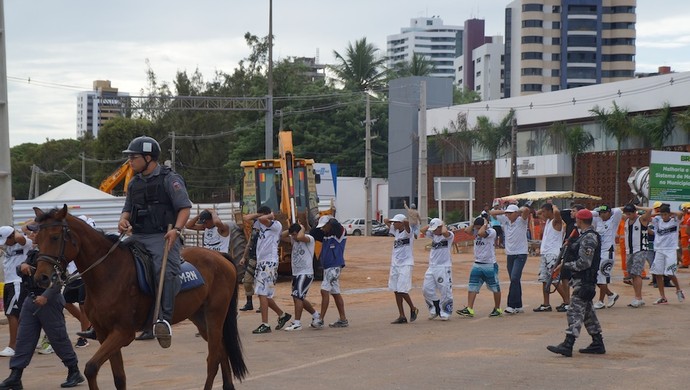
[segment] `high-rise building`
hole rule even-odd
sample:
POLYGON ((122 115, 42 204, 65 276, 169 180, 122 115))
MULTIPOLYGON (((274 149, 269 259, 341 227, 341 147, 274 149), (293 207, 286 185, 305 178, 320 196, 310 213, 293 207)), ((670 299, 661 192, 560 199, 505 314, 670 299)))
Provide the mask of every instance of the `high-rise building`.
POLYGON ((635 68, 636 0, 515 0, 505 8, 505 97, 516 96, 572 88, 633 78, 635 68))
POLYGON ((455 67, 456 73, 455 84, 458 89, 466 89, 476 91, 483 101, 503 98, 503 62, 504 44, 501 36, 485 37, 485 21, 480 19, 471 19, 464 22, 463 45, 462 53, 455 60, 455 67))
POLYGON ((428 76, 455 78, 454 59, 462 53, 463 35, 463 26, 444 25, 442 19, 436 16, 430 18, 426 17, 414 18, 410 20, 410 27, 401 28, 401 33, 387 36, 387 50, 388 66, 392 68, 396 63, 410 62, 415 53, 423 55, 434 64, 435 71, 428 76))
POLYGON ((122 105, 119 97, 130 95, 128 93, 118 92, 118 88, 112 88, 110 80, 95 80, 93 83, 93 91, 80 92, 77 97, 77 137, 81 138, 89 134, 96 138, 99 130, 105 122, 115 117, 122 116, 122 105))

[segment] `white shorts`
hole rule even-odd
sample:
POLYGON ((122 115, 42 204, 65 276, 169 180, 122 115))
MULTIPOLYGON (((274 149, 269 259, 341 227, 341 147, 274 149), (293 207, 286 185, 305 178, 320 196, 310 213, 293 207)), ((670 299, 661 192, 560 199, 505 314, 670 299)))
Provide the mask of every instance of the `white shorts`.
POLYGON ((324 269, 322 282, 321 286, 321 290, 327 291, 332 294, 340 294, 340 290, 339 279, 341 271, 341 267, 333 267, 324 269))
POLYGON ((677 265, 677 251, 674 249, 671 250, 665 249, 661 250, 656 250, 655 253, 654 260, 650 268, 650 272, 654 275, 661 275, 672 276, 676 275, 677 265))
POLYGON ((553 270, 559 257, 559 254, 542 254, 541 257, 539 272, 538 281, 541 282, 546 282, 553 272, 553 270))
POLYGON ((265 296, 268 298, 273 298, 275 291, 275 284, 277 280, 277 269, 278 265, 277 262, 260 262, 262 263, 257 263, 255 273, 254 290, 255 294, 261 296, 265 296))
POLYGON ((600 265, 597 274, 597 284, 603 285, 608 284, 610 283, 611 270, 612 271, 614 264, 614 259, 608 257, 614 255, 614 252, 610 251, 602 251, 602 257, 600 261, 600 265))
POLYGON ((402 266, 391 266, 389 277, 388 286, 389 290, 400 293, 407 293, 411 290, 412 284, 412 273, 413 265, 404 265, 402 266))

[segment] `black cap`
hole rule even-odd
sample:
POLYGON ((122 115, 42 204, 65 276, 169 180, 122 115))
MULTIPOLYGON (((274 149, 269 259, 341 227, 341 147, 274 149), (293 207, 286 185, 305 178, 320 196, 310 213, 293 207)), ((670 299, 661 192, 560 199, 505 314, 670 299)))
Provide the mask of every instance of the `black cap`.
POLYGON ((598 207, 598 212, 611 212, 611 207, 607 205, 602 205, 598 207))
POLYGON ((212 218, 212 217, 211 213, 207 210, 205 210, 200 213, 197 222, 195 223, 200 225, 203 224, 208 220, 212 218))
POLYGON ((485 219, 481 217, 477 217, 474 221, 473 225, 476 226, 481 226, 485 224, 486 223, 485 219))
POLYGON ((636 212, 637 209, 636 209, 635 205, 631 204, 626 204, 623 209, 623 212, 636 212))

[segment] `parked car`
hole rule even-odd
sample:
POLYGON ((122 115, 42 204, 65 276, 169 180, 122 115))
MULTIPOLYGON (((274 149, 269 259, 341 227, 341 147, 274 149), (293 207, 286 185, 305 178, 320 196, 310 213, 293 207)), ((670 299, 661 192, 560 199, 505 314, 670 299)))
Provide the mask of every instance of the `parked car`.
POLYGON ((372 235, 377 236, 391 236, 389 226, 385 224, 379 224, 379 225, 372 228, 372 235))
POLYGON ((463 229, 470 225, 470 221, 460 221, 462 222, 457 222, 449 224, 447 224, 447 229, 450 230, 454 230, 463 229))
MULTIPOLYGON (((365 228, 365 218, 356 218, 352 219, 347 219, 340 224, 345 228, 348 235, 360 236, 360 235, 364 234, 365 228)), ((376 220, 372 220, 372 230, 379 226, 383 224, 376 220)))

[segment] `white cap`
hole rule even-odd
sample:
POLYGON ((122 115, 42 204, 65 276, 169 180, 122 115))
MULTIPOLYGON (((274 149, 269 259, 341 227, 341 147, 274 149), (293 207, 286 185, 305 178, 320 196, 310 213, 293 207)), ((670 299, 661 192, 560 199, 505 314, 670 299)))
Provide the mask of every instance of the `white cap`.
POLYGON ((429 226, 429 230, 433 231, 437 229, 439 227, 443 225, 443 221, 441 219, 437 218, 433 218, 430 222, 429 226))
POLYGON ((394 217, 389 220, 389 221, 394 222, 402 222, 406 220, 406 216, 402 214, 396 214, 394 217))
POLYGON ((324 215, 319 218, 316 228, 320 228, 324 226, 329 222, 332 217, 327 215, 324 215))
POLYGON ((510 213, 519 211, 519 207, 517 205, 511 204, 506 208, 505 213, 510 213))
POLYGON ((96 224, 94 220, 92 218, 88 217, 85 215, 81 215, 77 217, 89 225, 94 228, 96 228, 96 224))
POLYGON ((13 234, 15 230, 13 227, 7 226, 3 226, 1 227, 0 228, 0 245, 5 245, 7 238, 13 234))

